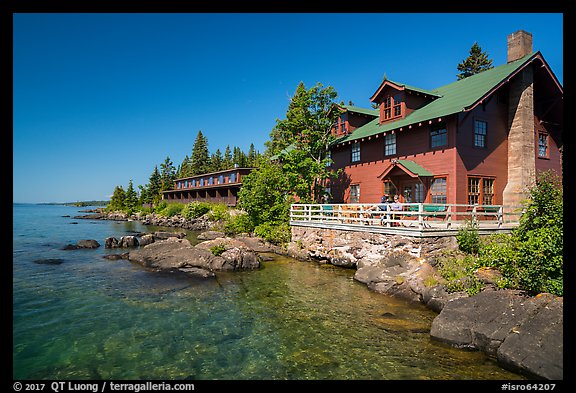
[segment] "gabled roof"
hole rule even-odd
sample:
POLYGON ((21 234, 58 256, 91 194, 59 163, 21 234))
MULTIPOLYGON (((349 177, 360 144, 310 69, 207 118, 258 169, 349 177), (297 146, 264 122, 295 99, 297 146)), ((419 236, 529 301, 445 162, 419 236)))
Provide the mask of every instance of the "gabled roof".
MULTIPOLYGON (((544 66, 548 67, 539 51, 510 63, 505 64, 444 86, 439 87, 433 90, 439 97, 421 108, 414 111, 404 118, 379 125, 378 117, 351 133, 333 142, 333 145, 356 140, 381 133, 424 122, 435 121, 449 115, 470 110, 480 103, 527 65, 535 58, 539 58, 544 66)), ((549 70, 554 81, 558 84, 553 73, 549 70)))
POLYGON ((368 115, 370 116, 377 117, 379 116, 379 110, 377 109, 373 109, 363 108, 355 106, 349 105, 338 105, 342 108, 349 112, 351 112, 368 115))
POLYGON ((373 95, 370 99, 370 101, 374 101, 386 86, 390 86, 396 89, 401 90, 408 90, 416 92, 434 97, 441 97, 437 92, 416 87, 401 83, 389 80, 385 78, 381 84, 373 95))
POLYGON ((379 110, 377 109, 373 109, 363 108, 351 105, 344 105, 333 103, 328 113, 335 107, 344 112, 351 112, 366 115, 373 117, 378 117, 379 115, 379 110))
POLYGON ((378 178, 384 178, 389 174, 391 170, 397 167, 410 176, 414 178, 422 176, 425 177, 433 176, 432 173, 415 162, 411 160, 393 160, 390 165, 386 168, 378 178))

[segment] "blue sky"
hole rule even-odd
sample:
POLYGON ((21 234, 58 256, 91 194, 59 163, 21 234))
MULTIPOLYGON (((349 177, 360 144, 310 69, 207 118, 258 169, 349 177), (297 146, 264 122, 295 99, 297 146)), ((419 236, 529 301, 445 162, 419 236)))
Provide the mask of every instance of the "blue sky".
POLYGON ((308 88, 318 82, 334 87, 342 100, 366 107, 385 74, 390 79, 426 89, 431 89, 455 81, 457 64, 467 57, 470 48, 476 40, 497 66, 506 62, 506 35, 523 28, 533 34, 534 50, 540 50, 559 80, 563 84, 563 15, 550 13, 488 14, 475 13, 459 14, 305 14, 47 14, 14 14, 13 169, 13 202, 60 202, 108 199, 116 185, 126 186, 131 178, 135 185, 146 183, 155 165, 161 164, 168 155, 177 166, 190 152, 199 129, 208 139, 210 152, 236 146, 247 152, 251 142, 261 152, 277 119, 284 118, 290 97, 301 80, 308 88))

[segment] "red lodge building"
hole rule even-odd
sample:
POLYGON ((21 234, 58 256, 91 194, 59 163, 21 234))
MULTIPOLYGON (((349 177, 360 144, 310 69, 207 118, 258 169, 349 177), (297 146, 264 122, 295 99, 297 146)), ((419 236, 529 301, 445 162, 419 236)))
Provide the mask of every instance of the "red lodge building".
POLYGON ((193 202, 200 202, 223 203, 229 206, 236 206, 238 193, 242 185, 242 179, 254 169, 252 168, 242 168, 236 167, 231 169, 183 178, 176 179, 174 183, 174 189, 163 192, 163 200, 169 203, 172 202, 186 203, 193 202))
POLYGON ((399 194, 402 203, 433 203, 520 206, 539 171, 552 170, 561 176, 562 168, 563 89, 541 53, 532 51, 532 34, 520 30, 508 36, 508 63, 443 86, 429 90, 386 79, 377 88, 370 99, 380 109, 369 109, 340 105, 341 117, 333 132, 337 138, 331 146, 332 169, 343 169, 342 175, 330 184, 330 192, 335 203, 377 203, 384 193, 390 195, 399 194))

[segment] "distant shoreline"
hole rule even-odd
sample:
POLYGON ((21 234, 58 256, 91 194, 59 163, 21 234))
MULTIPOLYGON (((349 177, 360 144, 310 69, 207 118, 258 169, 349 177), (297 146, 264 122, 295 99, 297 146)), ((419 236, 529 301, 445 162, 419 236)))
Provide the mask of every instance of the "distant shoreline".
POLYGON ((108 201, 81 201, 79 202, 52 202, 38 203, 34 203, 32 204, 41 205, 56 205, 73 206, 77 207, 98 206, 105 206, 110 202, 108 201))

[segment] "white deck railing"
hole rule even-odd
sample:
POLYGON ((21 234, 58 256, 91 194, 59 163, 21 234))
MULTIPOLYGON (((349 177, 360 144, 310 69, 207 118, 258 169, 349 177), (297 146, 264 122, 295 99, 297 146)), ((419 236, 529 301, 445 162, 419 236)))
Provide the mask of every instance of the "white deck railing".
POLYGON ((296 225, 300 222, 354 226, 401 227, 407 229, 411 228, 423 231, 430 229, 458 229, 468 225, 481 229, 508 229, 517 226, 521 213, 521 207, 511 207, 499 205, 478 205, 417 203, 373 204, 356 203, 352 204, 295 204, 291 205, 290 218, 291 222, 296 225))

